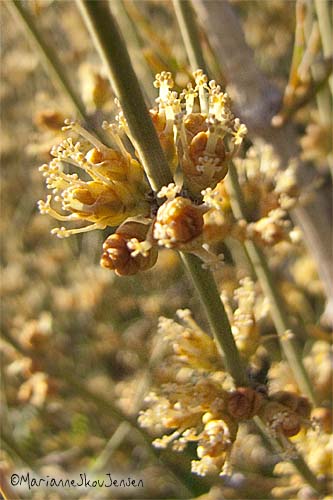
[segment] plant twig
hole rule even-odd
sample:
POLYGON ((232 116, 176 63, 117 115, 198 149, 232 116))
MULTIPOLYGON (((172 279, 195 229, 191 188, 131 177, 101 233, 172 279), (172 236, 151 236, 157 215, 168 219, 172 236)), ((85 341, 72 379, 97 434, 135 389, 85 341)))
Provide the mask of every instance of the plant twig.
MULTIPOLYGON (((273 279, 265 257, 262 251, 254 242, 247 240, 245 244, 246 249, 255 269, 255 271, 265 296, 269 299, 271 315, 279 337, 281 347, 290 367, 301 390, 309 399, 314 404, 316 404, 316 397, 304 365, 302 361, 302 357, 292 331, 292 327, 289 322, 288 315, 281 297, 277 289, 273 279)), ((237 172, 233 164, 230 163, 227 181, 231 198, 231 206, 236 219, 246 220, 246 214, 242 191, 239 184, 237 172)))
POLYGON ((221 301, 215 281, 210 271, 203 269, 201 260, 197 257, 191 254, 186 254, 182 253, 181 257, 189 273, 198 292, 206 312, 210 327, 217 345, 220 350, 223 357, 225 366, 227 370, 231 375, 238 386, 244 386, 248 385, 248 380, 232 333, 230 324, 223 305, 221 301))
MULTIPOLYGON (((333 54, 332 41, 332 35, 333 33, 332 28, 331 13, 328 0, 315 0, 314 3, 317 16, 318 20, 319 28, 321 36, 323 51, 325 58, 329 58, 333 54)), ((332 97, 333 99, 333 75, 331 75, 329 79, 329 85, 332 97)))
POLYGON ((150 104, 154 104, 155 94, 154 90, 151 84, 153 74, 143 54, 142 44, 134 25, 128 14, 123 0, 109 0, 110 7, 119 25, 121 32, 126 33, 126 39, 127 45, 133 66, 138 76, 142 91, 150 104))
POLYGON ((65 94, 75 109, 80 119, 89 122, 89 119, 86 113, 84 104, 74 90, 70 81, 63 69, 63 65, 59 59, 57 54, 50 45, 46 43, 36 26, 35 21, 26 8, 24 8, 20 0, 9 0, 7 4, 13 14, 21 23, 30 41, 36 49, 47 72, 50 76, 50 81, 55 83, 59 90, 65 94))
MULTIPOLYGON (((91 2, 87 0, 77 0, 86 23, 92 35, 98 50, 106 66, 110 80, 120 100, 129 129, 135 140, 136 147, 152 186, 156 190, 172 181, 170 170, 144 102, 140 88, 129 58, 126 47, 113 18, 104 0, 97 2, 91 2)), ((184 257, 187 267, 200 295, 200 299, 203 304, 219 346, 223 351, 225 364, 236 381, 242 385, 246 384, 246 377, 242 367, 230 326, 226 327, 227 317, 220 299, 213 277, 207 271, 203 272, 200 261, 191 255, 184 257), (211 286, 207 286, 208 281, 211 286)))
POLYGON ((207 74, 207 70, 205 60, 202 53, 199 35, 194 18, 195 13, 191 4, 189 1, 179 0, 173 0, 174 8, 179 26, 190 64, 192 70, 201 69, 207 74))

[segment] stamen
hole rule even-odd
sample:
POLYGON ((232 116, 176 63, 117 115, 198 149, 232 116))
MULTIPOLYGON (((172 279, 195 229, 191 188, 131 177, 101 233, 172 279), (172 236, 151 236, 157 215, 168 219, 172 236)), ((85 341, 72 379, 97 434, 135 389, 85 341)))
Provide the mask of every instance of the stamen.
POLYGON ((65 131, 68 130, 72 130, 77 133, 84 138, 98 149, 101 151, 104 151, 108 149, 106 146, 93 135, 76 122, 75 121, 71 121, 68 119, 65 120, 65 126, 61 129, 65 131))
POLYGON ((55 235, 59 238, 66 238, 74 234, 77 234, 87 232, 98 229, 105 229, 106 225, 104 225, 100 223, 95 223, 88 226, 85 226, 81 228, 71 229, 67 229, 64 227, 59 228, 55 228, 51 230, 51 234, 55 235))

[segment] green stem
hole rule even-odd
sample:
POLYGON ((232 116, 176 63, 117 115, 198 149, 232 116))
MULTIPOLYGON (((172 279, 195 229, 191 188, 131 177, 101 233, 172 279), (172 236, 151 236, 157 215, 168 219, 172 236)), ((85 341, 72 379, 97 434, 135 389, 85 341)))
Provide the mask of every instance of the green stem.
MULTIPOLYGON (((309 399, 313 404, 317 403, 315 394, 303 363, 301 354, 298 347, 297 342, 291 332, 292 330, 284 303, 278 291, 264 255, 260 248, 253 242, 249 240, 245 242, 246 250, 253 264, 257 276, 265 296, 269 299, 271 315, 278 334, 282 350, 301 390, 309 399)), ((246 220, 246 213, 244 201, 236 170, 232 162, 229 167, 229 172, 228 179, 231 202, 233 212, 236 219, 242 219, 246 220)))
POLYGON ((195 19, 195 14, 190 1, 186 0, 173 0, 174 8, 181 33, 188 57, 192 70, 201 69, 207 74, 207 70, 201 47, 199 33, 195 19))
MULTIPOLYGON (((329 6, 329 2, 326 0, 316 0, 314 1, 320 31, 323 50, 324 57, 327 58, 331 57, 333 52, 332 43, 332 33, 331 14, 329 6)), ((329 79, 329 84, 332 97, 333 97, 333 75, 331 75, 329 79)))
POLYGON ((86 0, 77 0, 81 13, 105 67, 112 86, 119 100, 126 119, 130 133, 152 187, 156 192, 164 186, 174 181, 151 120, 137 79, 131 64, 127 49, 114 19, 105 0, 94 1, 86 0))
POLYGON ((39 53, 41 60, 46 70, 50 77, 50 81, 55 83, 59 90, 65 94, 76 110, 76 111, 80 118, 87 122, 89 121, 84 105, 80 98, 76 94, 72 87, 71 83, 67 76, 63 70, 63 66, 56 53, 49 44, 46 43, 37 29, 33 16, 22 6, 22 2, 18 0, 10 0, 6 3, 16 18, 18 18, 21 22, 29 39, 39 53))
MULTIPOLYGON (((324 488, 322 483, 318 479, 308 466, 303 458, 300 454, 296 454, 298 455, 290 460, 293 464, 296 469, 309 484, 317 491, 322 492, 324 488)), ((257 427, 261 435, 263 440, 267 447, 269 447, 271 451, 281 455, 284 451, 277 440, 267 432, 267 428, 262 420, 259 416, 255 416, 253 420, 257 427)))
POLYGON ((203 269, 201 260, 197 257, 191 254, 181 254, 182 259, 190 275, 202 301, 215 341, 220 350, 224 360, 225 367, 239 387, 248 385, 248 379, 245 371, 231 331, 231 327, 219 294, 215 281, 210 271, 203 269))
MULTIPOLYGON (((245 252, 249 258, 250 263, 257 275, 259 280, 262 280, 261 284, 271 301, 272 309, 274 309, 275 318, 282 330, 284 334, 287 329, 287 318, 284 312, 284 307, 276 290, 269 269, 261 252, 256 252, 258 250, 252 242, 248 242, 245 246, 245 252)), ((305 392, 314 403, 315 397, 305 369, 295 347, 294 341, 287 338, 284 342, 283 346, 288 355, 288 359, 293 369, 293 361, 296 361, 297 367, 295 371, 299 380, 305 392)), ((245 219, 246 209, 241 190, 239 185, 237 173, 232 164, 229 173, 233 190, 233 207, 235 218, 245 219)), ((301 455, 299 455, 295 458, 290 460, 296 469, 307 482, 317 491, 322 491, 322 486, 301 455)), ((281 449, 276 440, 272 439, 265 425, 260 418, 257 416, 253 419, 266 444, 272 449, 281 454, 281 449)), ((200 62, 203 58, 202 50, 200 44, 196 44, 195 54, 192 69, 199 67, 200 62)), ((190 24, 186 23, 185 28, 194 35, 198 31, 193 18, 190 24)), ((187 265, 192 267, 192 272, 193 280, 196 275, 195 270, 197 264, 187 257, 187 265)), ((208 281, 198 279, 197 288, 209 285, 208 281)), ((215 307, 217 304, 211 304, 207 298, 206 307, 210 309, 215 307)), ((215 334, 218 344, 223 337, 216 332, 215 334)), ((221 332, 221 328, 217 331, 221 332)))
POLYGON ((139 80, 142 91, 148 103, 153 104, 155 99, 155 89, 152 87, 151 82, 153 74, 144 56, 142 44, 134 23, 133 22, 128 14, 123 0, 108 0, 110 8, 118 22, 121 32, 126 34, 126 41, 132 63, 139 80))
MULTIPOLYGON (((156 190, 172 181, 172 177, 162 149, 148 112, 135 74, 132 68, 126 47, 113 18, 104 0, 93 2, 86 0, 77 0, 78 4, 98 50, 106 66, 111 83, 119 98, 131 134, 135 141, 135 145, 152 186, 156 190)), ((215 283, 213 277, 201 268, 201 261, 193 256, 184 256, 184 260, 192 278, 195 283, 219 346, 223 351, 225 363, 236 382, 243 386, 247 381, 236 347, 228 320, 215 283)))

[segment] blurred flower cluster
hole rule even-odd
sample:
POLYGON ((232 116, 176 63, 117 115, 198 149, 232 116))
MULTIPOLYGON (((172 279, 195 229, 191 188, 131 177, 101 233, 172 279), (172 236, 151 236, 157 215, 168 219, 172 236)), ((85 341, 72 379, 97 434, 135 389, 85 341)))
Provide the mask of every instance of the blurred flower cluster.
MULTIPOLYGON (((197 456, 199 460, 192 460, 192 471, 200 475, 215 473, 223 475, 232 473, 232 451, 240 424, 258 416, 262 419, 273 436, 278 438, 286 452, 292 452, 292 447, 287 438, 298 435, 302 429, 312 428, 310 419, 311 405, 307 399, 299 395, 296 391, 274 390, 272 386, 260 383, 256 378, 253 365, 253 387, 235 387, 231 378, 225 370, 215 343, 194 321, 189 310, 180 310, 177 314, 181 323, 165 318, 160 318, 158 334, 167 345, 166 351, 169 352, 159 370, 158 383, 155 390, 147 397, 146 402, 149 407, 140 414, 139 421, 142 426, 148 428, 156 435, 164 433, 163 437, 154 440, 154 446, 163 448, 171 444, 173 449, 181 451, 191 442, 196 443, 197 456)), ((234 313, 233 328, 235 338, 243 353, 256 352, 259 346, 258 338, 253 333, 255 329, 255 321, 253 315, 254 290, 250 279, 245 279, 235 293, 240 305, 234 313)))

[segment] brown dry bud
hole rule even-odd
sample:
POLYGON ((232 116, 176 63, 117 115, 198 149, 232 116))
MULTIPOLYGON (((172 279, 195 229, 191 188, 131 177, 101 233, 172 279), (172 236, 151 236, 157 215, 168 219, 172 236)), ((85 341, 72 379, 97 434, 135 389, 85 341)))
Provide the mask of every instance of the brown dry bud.
POLYGON ((229 394, 227 405, 227 410, 229 414, 233 417, 238 420, 243 420, 251 418, 257 414, 262 404, 264 398, 262 394, 257 392, 253 389, 244 387, 240 387, 235 391, 229 394))
POLYGON ((46 129, 54 131, 60 131, 64 123, 65 117, 60 112, 53 110, 42 110, 36 114, 34 121, 38 128, 42 129, 46 129))
POLYGON ((291 437, 299 433, 299 432, 301 428, 301 424, 300 419, 298 415, 294 413, 288 413, 284 419, 281 425, 281 429, 283 433, 286 437, 291 437))
POLYGON ((293 411, 289 408, 275 401, 269 401, 261 408, 259 415, 264 421, 274 432, 279 431, 283 433, 286 437, 290 437, 296 435, 300 431, 301 427, 301 420, 299 416, 293 411))
POLYGON ((310 415, 311 407, 310 403, 307 398, 298 395, 298 394, 286 391, 278 391, 270 396, 270 399, 278 402, 287 407, 296 413, 300 416, 307 419, 310 415))
POLYGON ((116 274, 122 276, 135 274, 140 271, 144 271, 151 268, 156 263, 157 257, 157 249, 149 246, 145 249, 140 250, 140 243, 144 244, 148 229, 146 225, 136 222, 130 221, 119 227, 116 232, 108 237, 103 244, 103 253, 100 262, 101 266, 115 271, 116 274), (130 246, 133 241, 137 243, 138 251, 130 246))

